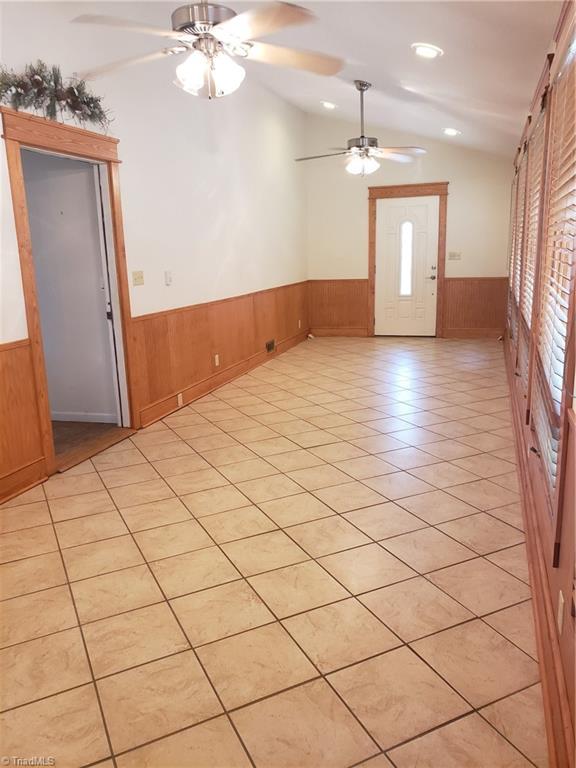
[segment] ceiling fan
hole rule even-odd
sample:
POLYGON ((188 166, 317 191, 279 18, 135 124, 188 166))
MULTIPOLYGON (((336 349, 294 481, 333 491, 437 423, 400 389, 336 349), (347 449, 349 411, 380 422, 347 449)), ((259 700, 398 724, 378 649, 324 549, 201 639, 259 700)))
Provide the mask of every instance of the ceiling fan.
POLYGON ((312 20, 316 17, 305 8, 285 2, 273 2, 238 14, 229 7, 204 1, 199 3, 181 6, 171 14, 172 29, 146 26, 137 22, 104 15, 82 15, 72 20, 76 23, 95 24, 121 29, 125 31, 159 36, 173 41, 172 45, 145 56, 123 59, 80 74, 81 79, 92 79, 133 65, 160 59, 166 56, 188 54, 186 59, 177 67, 175 84, 189 93, 211 99, 226 95, 236 90, 244 80, 246 70, 234 60, 238 58, 285 67, 297 68, 321 75, 334 75, 343 67, 343 60, 327 55, 254 41, 286 27, 302 24, 312 20))
POLYGON ((355 80, 354 84, 360 95, 360 136, 347 140, 347 148, 333 148, 339 151, 326 154, 297 158, 297 162, 305 161, 328 157, 347 156, 346 170, 353 175, 367 175, 372 173, 380 167, 379 159, 385 159, 404 163, 411 162, 417 157, 426 154, 426 150, 419 147, 379 147, 377 138, 364 136, 365 125, 364 116, 364 94, 372 85, 362 80, 355 80))

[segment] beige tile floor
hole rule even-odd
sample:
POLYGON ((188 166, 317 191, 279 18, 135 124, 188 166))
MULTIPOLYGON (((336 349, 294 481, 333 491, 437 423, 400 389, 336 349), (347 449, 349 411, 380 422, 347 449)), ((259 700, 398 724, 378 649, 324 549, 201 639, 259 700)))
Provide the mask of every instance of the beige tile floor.
POLYGON ((529 582, 502 351, 497 342, 402 339, 321 339, 306 342, 86 462, 0 507, 0 587, 2 602, 0 728, 3 755, 56 758, 56 766, 240 768, 345 768, 349 766, 412 768, 545 768, 547 761, 529 582))

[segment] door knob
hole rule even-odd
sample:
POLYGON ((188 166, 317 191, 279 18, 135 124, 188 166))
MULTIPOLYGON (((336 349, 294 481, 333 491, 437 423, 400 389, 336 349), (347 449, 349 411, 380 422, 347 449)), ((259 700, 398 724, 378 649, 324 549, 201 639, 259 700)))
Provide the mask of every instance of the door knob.
POLYGON ((428 278, 431 280, 436 280, 436 275, 433 275, 428 278))

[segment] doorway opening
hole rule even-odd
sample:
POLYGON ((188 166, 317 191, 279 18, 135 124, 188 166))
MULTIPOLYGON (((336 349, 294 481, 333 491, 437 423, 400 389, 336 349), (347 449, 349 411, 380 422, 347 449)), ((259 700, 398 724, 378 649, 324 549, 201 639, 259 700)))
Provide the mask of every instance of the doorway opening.
POLYGON ((374 335, 407 336, 443 336, 443 296, 445 265, 446 222, 448 182, 372 187, 369 192, 369 321, 374 335))
POLYGON ((46 374, 47 390, 57 470, 63 470, 131 434, 121 323, 115 321, 120 313, 107 174, 103 164, 37 150, 21 148, 21 155, 32 249, 32 256, 46 374))

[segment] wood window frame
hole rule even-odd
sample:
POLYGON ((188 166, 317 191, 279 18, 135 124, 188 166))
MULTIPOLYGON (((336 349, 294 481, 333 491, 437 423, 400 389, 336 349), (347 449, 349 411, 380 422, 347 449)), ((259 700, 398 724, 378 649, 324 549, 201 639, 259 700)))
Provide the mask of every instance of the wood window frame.
POLYGON ((19 255, 28 334, 30 343, 42 446, 47 473, 52 474, 57 469, 47 383, 47 378, 29 220, 21 151, 23 149, 38 149, 52 154, 87 160, 105 165, 108 178, 113 238, 120 308, 120 321, 122 332, 131 424, 134 429, 138 426, 138 414, 130 363, 134 355, 129 329, 131 317, 119 179, 118 139, 80 128, 60 123, 0 106, 9 180, 19 255))
POLYGON ((437 275, 436 337, 444 337, 443 307, 445 280, 447 203, 449 181, 425 183, 369 187, 369 235, 368 258, 368 287, 367 330, 369 336, 375 336, 375 300, 377 201, 382 199, 410 197, 439 196, 439 213, 437 275))

